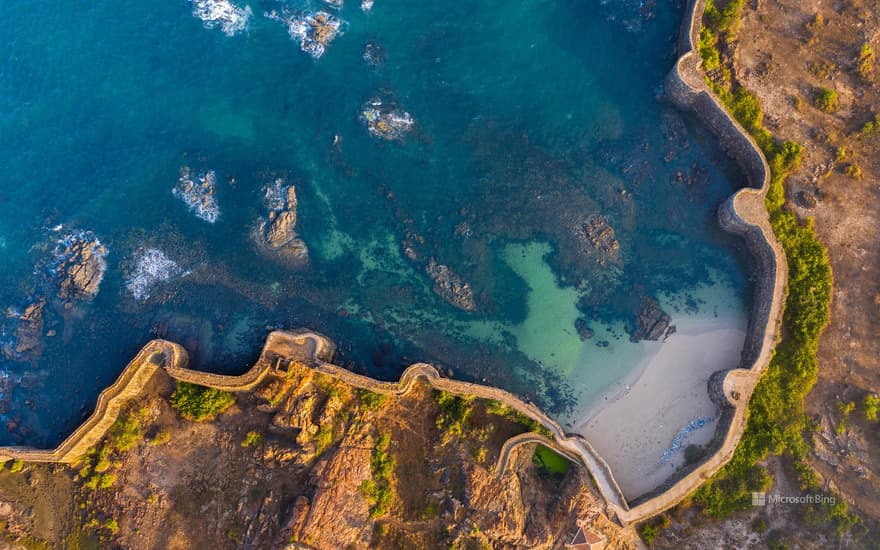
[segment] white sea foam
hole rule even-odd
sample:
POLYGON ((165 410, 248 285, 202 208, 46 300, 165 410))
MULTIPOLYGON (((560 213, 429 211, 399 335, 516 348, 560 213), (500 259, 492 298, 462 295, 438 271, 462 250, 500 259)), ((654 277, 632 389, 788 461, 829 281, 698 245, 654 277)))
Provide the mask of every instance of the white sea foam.
POLYGON ((344 21, 334 15, 324 11, 310 12, 291 12, 285 9, 281 12, 273 11, 263 14, 268 18, 280 22, 285 25, 291 38, 299 43, 301 50, 307 53, 316 59, 320 58, 325 52, 330 43, 338 36, 344 33, 345 26, 344 21))
POLYGON ((363 12, 368 12, 372 10, 374 4, 374 0, 362 0, 361 4, 361 8, 363 12))
POLYGON ((203 21, 206 28, 219 28, 228 36, 232 36, 246 29, 252 13, 250 6, 240 7, 228 0, 191 0, 193 5, 193 15, 203 21))
POLYGON ((155 248, 140 250, 134 260, 134 265, 125 283, 127 289, 137 301, 143 301, 149 298, 151 291, 156 284, 186 275, 177 263, 169 258, 163 251, 155 248))
POLYGON ((199 218, 209 223, 215 223, 219 217, 220 211, 216 196, 216 176, 213 170, 204 173, 200 173, 195 177, 188 167, 181 168, 179 181, 172 191, 173 195, 182 200, 194 213, 199 218))

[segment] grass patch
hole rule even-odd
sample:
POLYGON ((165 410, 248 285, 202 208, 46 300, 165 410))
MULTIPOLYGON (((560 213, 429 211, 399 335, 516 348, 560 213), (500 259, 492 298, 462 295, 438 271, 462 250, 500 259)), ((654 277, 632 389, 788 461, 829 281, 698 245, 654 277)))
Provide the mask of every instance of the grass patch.
POLYGON ((387 400, 387 395, 382 394, 365 389, 356 388, 354 391, 359 400, 362 407, 368 410, 377 411, 383 407, 387 400))
POLYGON ((370 504, 370 516, 375 518, 386 514, 394 501, 394 491, 392 483, 392 475, 396 465, 396 461, 388 452, 390 444, 390 434, 382 433, 377 439, 371 455, 371 465, 372 479, 366 480, 359 486, 359 490, 370 504))
POLYGON ((465 426, 473 408, 472 398, 463 398, 444 391, 434 390, 432 394, 433 399, 438 406, 440 410, 435 422, 437 427, 444 435, 444 440, 447 440, 453 436, 463 435, 465 426))
POLYGON ((567 474, 571 466, 571 462, 565 457, 557 453, 544 445, 538 444, 535 449, 532 459, 533 464, 537 467, 540 472, 553 477, 561 477, 567 474))
POLYGON ((211 420, 227 409, 236 401, 232 393, 185 382, 178 382, 176 388, 171 397, 171 404, 185 419, 196 421, 211 420))

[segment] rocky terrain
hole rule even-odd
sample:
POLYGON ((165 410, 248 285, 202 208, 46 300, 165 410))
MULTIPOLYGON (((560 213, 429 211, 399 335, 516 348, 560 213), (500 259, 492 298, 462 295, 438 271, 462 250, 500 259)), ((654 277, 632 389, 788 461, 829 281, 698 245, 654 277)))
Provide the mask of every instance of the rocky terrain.
POLYGON ((287 185, 282 178, 278 178, 273 182, 265 187, 265 204, 267 211, 266 217, 260 219, 254 238, 260 250, 289 265, 296 266, 304 264, 308 261, 308 248, 304 240, 300 238, 296 230, 298 218, 298 202, 295 185, 287 185))
POLYGON ((0 539, 9 547, 132 548, 563 548, 581 525, 607 538, 613 548, 635 547, 634 535, 609 522, 584 468, 549 466, 536 456, 534 444, 521 447, 500 479, 494 469, 504 440, 529 429, 529 423, 496 403, 463 400, 418 384, 408 394, 396 398, 358 390, 296 364, 287 378, 271 378, 250 394, 201 393, 198 386, 177 387, 163 372, 155 375, 148 391, 124 413, 100 443, 74 466, 7 463, 0 475, 0 539))

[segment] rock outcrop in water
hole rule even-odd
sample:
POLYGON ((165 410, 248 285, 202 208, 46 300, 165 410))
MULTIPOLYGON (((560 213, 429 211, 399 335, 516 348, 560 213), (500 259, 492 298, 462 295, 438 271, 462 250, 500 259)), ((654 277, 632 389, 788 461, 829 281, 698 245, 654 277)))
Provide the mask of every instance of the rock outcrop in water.
POLYGON ((11 339, 3 342, 2 353, 7 359, 17 361, 38 359, 42 352, 43 311, 45 304, 45 300, 38 299, 26 307, 22 313, 10 307, 6 312, 8 323, 14 326, 11 339))
POLYGON ((665 335, 670 328, 670 316, 662 310, 657 302, 653 298, 647 297, 643 297, 640 309, 636 316, 636 325, 635 329, 631 334, 630 341, 637 342, 643 340, 650 340, 654 341, 658 340, 665 335))
POLYGON ((182 200, 197 217, 209 223, 215 223, 219 217, 220 211, 216 196, 216 173, 211 170, 194 176, 192 170, 185 166, 181 168, 178 182, 172 191, 174 196, 182 200))
POLYGON ((434 258, 431 258, 425 270, 435 283, 434 291, 445 300, 456 307, 465 311, 475 311, 477 308, 473 292, 469 284, 447 266, 443 264, 439 264, 434 258))
POLYGON ((309 257, 307 244, 298 235, 296 228, 298 217, 298 202, 295 186, 286 184, 281 177, 265 187, 265 204, 268 211, 266 217, 260 220, 255 236, 256 241, 260 249, 285 262, 294 265, 301 265, 307 262, 309 257))
POLYGON ((58 296, 63 300, 69 303, 75 300, 91 299, 98 293, 100 285, 107 267, 105 258, 108 251, 91 232, 79 232, 67 236, 58 242, 53 254, 56 274, 58 278, 58 296))
POLYGON ((280 22, 285 25, 291 38, 300 43, 301 50, 318 59, 325 53, 326 49, 333 40, 344 32, 344 22, 338 17, 325 11, 309 12, 291 12, 285 9, 280 13, 274 10, 265 14, 267 18, 280 22))
POLYGON ((614 230, 610 225, 604 216, 596 214, 589 217, 582 225, 583 232, 592 247, 598 254, 597 260, 602 266, 610 261, 617 262, 620 260, 620 245, 616 238, 614 230))
POLYGON ((413 117, 409 113, 398 108, 391 102, 384 101, 378 97, 374 97, 364 105, 361 112, 360 119, 366 125, 370 135, 388 141, 403 141, 406 135, 411 132, 415 124, 413 117))

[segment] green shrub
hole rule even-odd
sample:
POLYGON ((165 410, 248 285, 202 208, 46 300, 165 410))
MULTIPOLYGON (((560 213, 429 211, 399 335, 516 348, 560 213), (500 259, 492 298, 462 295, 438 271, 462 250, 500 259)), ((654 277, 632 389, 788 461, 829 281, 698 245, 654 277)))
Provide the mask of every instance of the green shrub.
POLYGON ((264 441, 264 435, 256 431, 249 431, 246 435, 244 439, 241 443, 241 446, 246 448, 255 445, 262 445, 264 441))
POLYGON ((698 51, 701 58, 704 70, 708 71, 712 71, 720 68, 720 55, 717 48, 718 37, 706 26, 701 29, 698 45, 698 51))
POLYGON ((814 100, 815 106, 820 110, 827 113, 831 113, 836 112, 839 108, 839 97, 836 91, 826 88, 820 88, 816 93, 814 100))
POLYGON ((860 180, 863 178, 863 171, 860 165, 856 161, 848 164, 844 170, 844 173, 848 176, 855 179, 860 180))
POLYGON ((112 447, 119 450, 124 451, 130 450, 135 444, 141 440, 143 436, 140 422, 136 414, 132 413, 118 418, 108 431, 109 442, 112 447))
POLYGON ((171 437, 170 433, 167 429, 163 429, 158 432, 155 435, 148 443, 152 446, 156 446, 164 444, 170 441, 171 437))
POLYGON ((464 398, 456 396, 444 391, 439 391, 435 390, 433 393, 433 398, 441 410, 436 420, 436 427, 443 432, 445 439, 454 435, 462 435, 464 432, 464 427, 472 411, 472 398, 464 398))
POLYGON ((20 472, 24 469, 25 465, 25 463, 21 460, 14 460, 11 465, 9 471, 12 473, 16 473, 20 472))
POLYGON ((334 442, 334 429, 332 424, 322 424, 320 427, 315 437, 316 451, 316 456, 321 454, 334 442))
POLYGON ((116 534, 119 530, 118 522, 114 519, 108 519, 103 523, 104 528, 111 532, 112 534, 116 534))
POLYGON ((384 405, 387 400, 387 396, 379 393, 364 389, 356 389, 355 393, 358 397, 362 406, 368 410, 375 411, 380 409, 384 405))
POLYGON ((184 418, 194 421, 211 420, 231 406, 235 400, 234 395, 228 392, 185 382, 178 382, 176 388, 171 397, 171 404, 184 418))
POLYGON ((880 399, 877 395, 869 394, 863 399, 862 405, 866 419, 875 422, 878 420, 878 409, 880 409, 880 399))
POLYGON ((873 51, 869 44, 865 43, 861 48, 856 62, 857 64, 857 71, 859 75, 863 80, 868 81, 872 79, 874 72, 874 60, 875 56, 873 51))

